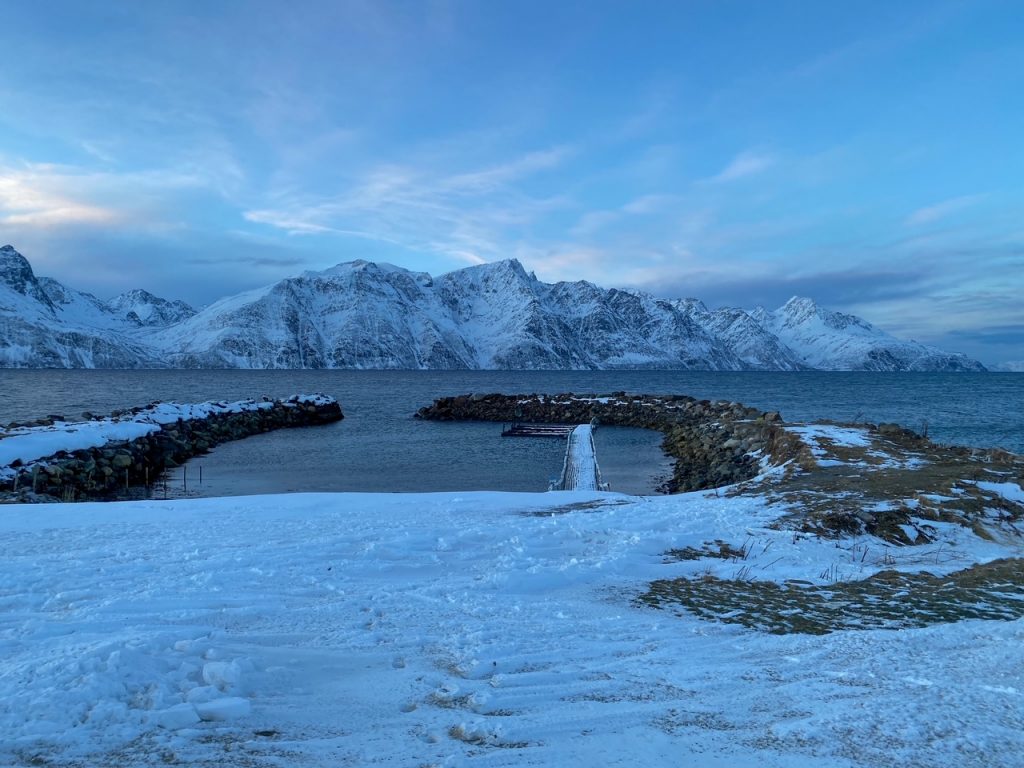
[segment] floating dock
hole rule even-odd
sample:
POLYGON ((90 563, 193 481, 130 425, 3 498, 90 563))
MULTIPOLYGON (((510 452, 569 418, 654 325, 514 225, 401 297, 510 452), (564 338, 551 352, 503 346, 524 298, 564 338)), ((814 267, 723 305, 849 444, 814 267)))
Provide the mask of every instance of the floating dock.
POLYGON ((567 437, 574 429, 574 425, 550 424, 537 424, 515 423, 501 432, 502 436, 543 437, 567 437))

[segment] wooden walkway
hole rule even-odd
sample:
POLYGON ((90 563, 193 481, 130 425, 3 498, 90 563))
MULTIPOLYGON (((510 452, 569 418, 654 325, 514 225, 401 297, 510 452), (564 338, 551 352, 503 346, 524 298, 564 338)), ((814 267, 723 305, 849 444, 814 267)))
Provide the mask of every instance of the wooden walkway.
POLYGON ((593 426, 589 424, 575 426, 568 435, 567 448, 561 476, 558 481, 551 483, 551 490, 608 490, 609 486, 603 481, 597 461, 593 438, 593 426))

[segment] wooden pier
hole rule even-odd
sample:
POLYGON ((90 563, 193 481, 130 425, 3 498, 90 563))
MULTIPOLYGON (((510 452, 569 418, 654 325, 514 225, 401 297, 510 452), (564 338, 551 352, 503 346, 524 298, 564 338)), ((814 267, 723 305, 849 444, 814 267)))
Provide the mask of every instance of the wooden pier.
POLYGON ((573 426, 568 436, 566 453, 560 478, 550 484, 550 490, 609 490, 609 485, 603 481, 597 460, 593 437, 593 424, 573 426))

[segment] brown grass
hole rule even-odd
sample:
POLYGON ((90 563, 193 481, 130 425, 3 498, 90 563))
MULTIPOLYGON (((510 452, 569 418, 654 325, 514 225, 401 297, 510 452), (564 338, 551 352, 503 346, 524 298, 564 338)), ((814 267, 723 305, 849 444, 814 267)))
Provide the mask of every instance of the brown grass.
POLYGON ((638 599, 641 603, 655 608, 672 610, 726 623, 737 623, 750 628, 775 634, 825 634, 836 630, 920 627, 969 619, 1013 620, 1024 616, 1024 559, 1005 559, 965 569, 945 576, 922 573, 909 574, 885 570, 863 580, 820 585, 792 581, 783 583, 721 579, 708 575, 695 579, 685 578, 655 581, 638 599))

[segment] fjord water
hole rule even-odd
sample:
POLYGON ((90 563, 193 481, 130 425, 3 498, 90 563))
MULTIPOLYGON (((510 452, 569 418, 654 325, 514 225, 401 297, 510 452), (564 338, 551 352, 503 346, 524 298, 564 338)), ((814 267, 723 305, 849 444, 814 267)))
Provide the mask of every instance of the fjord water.
MULTIPOLYGON (((929 434, 935 441, 1024 452, 1024 374, 875 373, 855 372, 523 371, 475 371, 1 370, 0 375, 0 424, 58 413, 75 420, 85 410, 99 415, 156 400, 189 402, 322 392, 339 399, 346 419, 330 426, 273 432, 222 445, 189 463, 189 494, 222 495, 300 491, 340 491, 543 490, 560 469, 565 444, 553 439, 501 439, 501 425, 481 423, 440 423, 415 420, 412 413, 437 397, 474 392, 533 393, 681 393, 699 398, 735 400, 763 410, 779 410, 786 420, 894 421, 929 434), (198 467, 203 467, 203 485, 198 484, 198 467)), ((671 467, 659 449, 660 435, 643 430, 602 428, 595 433, 599 462, 614 491, 651 494, 671 467)))

